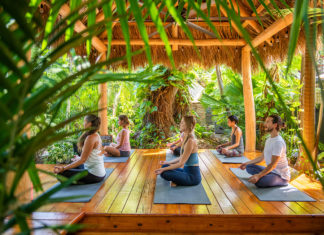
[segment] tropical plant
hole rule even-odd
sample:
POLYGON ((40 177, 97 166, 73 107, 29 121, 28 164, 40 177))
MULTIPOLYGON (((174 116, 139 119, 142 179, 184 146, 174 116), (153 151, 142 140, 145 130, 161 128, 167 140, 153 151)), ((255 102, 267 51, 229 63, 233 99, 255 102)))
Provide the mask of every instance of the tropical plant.
POLYGON ((48 156, 45 161, 45 163, 55 164, 70 163, 70 162, 74 155, 72 143, 65 141, 59 141, 48 147, 48 156))

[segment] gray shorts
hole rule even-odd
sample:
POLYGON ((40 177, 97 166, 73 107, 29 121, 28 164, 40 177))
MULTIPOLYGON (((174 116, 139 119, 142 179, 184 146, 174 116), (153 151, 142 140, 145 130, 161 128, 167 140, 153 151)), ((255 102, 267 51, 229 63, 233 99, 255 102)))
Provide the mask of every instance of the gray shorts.
POLYGON ((130 151, 125 151, 119 150, 120 153, 120 157, 129 157, 130 155, 130 151))

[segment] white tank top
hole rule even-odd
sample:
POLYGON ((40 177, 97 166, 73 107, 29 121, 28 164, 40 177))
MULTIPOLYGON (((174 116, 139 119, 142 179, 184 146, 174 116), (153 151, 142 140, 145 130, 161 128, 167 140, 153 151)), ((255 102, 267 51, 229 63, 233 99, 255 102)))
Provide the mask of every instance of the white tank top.
POLYGON ((99 154, 101 153, 100 146, 102 145, 100 136, 98 134, 100 140, 99 144, 97 148, 92 150, 88 158, 84 164, 85 169, 89 171, 92 174, 96 176, 101 177, 105 176, 106 172, 105 170, 103 156, 99 154))

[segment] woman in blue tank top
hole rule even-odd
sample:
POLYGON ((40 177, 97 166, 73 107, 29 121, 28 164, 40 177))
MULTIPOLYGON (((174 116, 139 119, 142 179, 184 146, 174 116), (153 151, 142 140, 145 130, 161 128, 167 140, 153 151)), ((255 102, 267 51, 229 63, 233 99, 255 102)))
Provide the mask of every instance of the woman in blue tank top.
POLYGON ((198 158, 198 149, 196 141, 193 134, 194 129, 196 121, 193 116, 184 116, 180 124, 180 131, 184 133, 184 141, 181 148, 181 153, 180 157, 171 161, 161 161, 162 168, 155 170, 155 173, 159 175, 164 179, 171 182, 171 186, 189 186, 198 185, 201 181, 201 177, 198 158))

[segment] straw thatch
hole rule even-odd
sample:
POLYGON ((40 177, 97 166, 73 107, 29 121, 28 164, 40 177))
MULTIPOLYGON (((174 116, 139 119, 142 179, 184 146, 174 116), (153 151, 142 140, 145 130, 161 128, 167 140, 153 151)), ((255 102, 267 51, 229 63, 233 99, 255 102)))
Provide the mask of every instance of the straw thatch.
MULTIPOLYGON (((202 46, 198 47, 201 57, 199 57, 192 46, 179 46, 178 50, 173 50, 173 57, 177 68, 185 69, 195 65, 199 65, 208 68, 223 64, 228 66, 237 72, 241 72, 241 52, 242 46, 202 46)), ((282 61, 286 59, 289 38, 288 38, 290 27, 288 27, 274 35, 273 45, 271 46, 265 42, 256 48, 260 55, 265 65, 268 66, 274 63, 282 61)), ((166 53, 164 46, 151 46, 152 59, 154 64, 162 64, 170 67, 171 65, 166 53)), ((239 34, 231 27, 227 25, 215 26, 222 39, 240 39, 239 34)), ((147 59, 145 53, 132 57, 132 68, 143 67, 147 64, 147 59)), ((126 52, 126 45, 113 45, 111 49, 111 58, 124 56, 126 52)), ((262 18, 262 24, 265 29, 276 21, 269 16, 265 10, 259 14, 268 17, 262 18)), ((210 39, 212 37, 195 29, 189 28, 195 39, 210 39)), ((132 24, 129 27, 131 39, 141 39, 139 31, 136 25, 132 24)), ((117 23, 113 30, 113 39, 124 39, 120 25, 117 23)), ((302 52, 304 46, 304 37, 302 31, 298 40, 296 53, 302 52)), ((246 11, 251 15, 253 12, 250 8, 247 0, 240 0, 241 3, 246 11)), ((247 26, 246 28, 252 39, 258 35, 251 26, 247 26)), ((86 55, 85 44, 76 48, 77 54, 86 55)), ((184 32, 179 27, 177 39, 188 39, 184 32)), ((95 61, 99 54, 96 50, 93 50, 90 56, 91 63, 95 61)), ((218 11, 215 7, 211 7, 211 17, 218 17, 218 11)), ((147 26, 147 30, 148 34, 156 32, 156 27, 152 26, 147 26)), ((255 58, 252 56, 252 70, 259 68, 255 58)), ((173 40, 171 27, 165 29, 169 38, 173 40)), ((280 0, 275 0, 281 9, 287 9, 280 0)), ((287 4, 292 7, 295 1, 286 0, 287 4)), ((133 51, 143 48, 142 46, 132 46, 133 51)), ((127 66, 126 63, 118 64, 114 67, 127 66)), ((210 31, 213 31, 206 25, 200 26, 210 31)), ((159 39, 159 34, 152 36, 152 39, 159 39)), ((256 6, 261 5, 257 0, 253 0, 256 6)), ((100 38, 104 41, 108 39, 104 36, 100 38)), ((86 17, 82 21, 86 26, 86 17)), ((170 17, 166 20, 172 22, 172 18, 170 17)), ((98 15, 101 11, 99 9, 98 15)))

